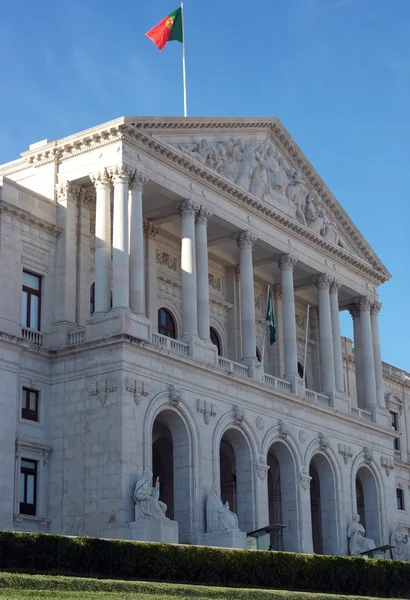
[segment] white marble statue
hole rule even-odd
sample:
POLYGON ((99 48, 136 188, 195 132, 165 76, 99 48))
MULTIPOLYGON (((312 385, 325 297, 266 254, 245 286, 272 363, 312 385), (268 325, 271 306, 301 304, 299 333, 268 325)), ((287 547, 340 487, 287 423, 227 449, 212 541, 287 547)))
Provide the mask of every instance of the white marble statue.
POLYGON ((217 533, 231 531, 239 531, 238 520, 236 514, 230 511, 228 501, 224 505, 219 495, 216 486, 213 485, 209 496, 208 496, 206 508, 207 526, 207 533, 217 533))
POLYGON ((360 556, 364 552, 375 549, 375 544, 373 540, 365 537, 365 531, 364 527, 360 523, 360 517, 358 513, 353 516, 353 521, 348 529, 347 534, 349 541, 349 550, 351 556, 360 556))
POLYGON ((295 171, 291 179, 286 191, 286 195, 289 200, 295 205, 296 209, 296 216, 298 220, 302 225, 307 226, 306 217, 305 218, 306 204, 307 190, 304 184, 304 182, 299 172, 295 171))
POLYGON ((150 470, 144 470, 141 479, 138 480, 136 484, 133 497, 135 504, 135 520, 147 521, 167 519, 166 515, 167 505, 159 500, 159 477, 156 481, 155 486, 152 486, 152 479, 153 475, 150 470))
POLYGON ((391 550, 392 558, 395 560, 410 561, 410 552, 409 537, 406 532, 403 524, 399 523, 396 529, 392 532, 391 537, 391 546, 394 546, 391 550))

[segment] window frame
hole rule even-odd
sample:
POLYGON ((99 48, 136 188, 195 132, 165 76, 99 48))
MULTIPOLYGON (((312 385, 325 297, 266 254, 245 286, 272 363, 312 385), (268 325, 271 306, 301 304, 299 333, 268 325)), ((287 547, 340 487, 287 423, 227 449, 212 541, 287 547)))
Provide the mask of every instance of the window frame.
POLYGON ((39 418, 39 391, 28 387, 23 385, 22 392, 21 415, 21 419, 25 420, 38 423, 40 419, 39 418), (36 405, 35 410, 30 410, 30 394, 35 393, 35 401, 36 405), (26 401, 26 407, 24 405, 24 401, 26 401), (27 402, 28 398, 28 404, 27 402))
POLYGON ((22 456, 20 460, 20 470, 19 475, 20 485, 19 508, 19 515, 37 516, 38 498, 37 499, 38 483, 38 477, 39 469, 38 460, 36 460, 22 456), (27 484, 29 476, 34 476, 34 488, 33 493, 34 503, 27 503, 27 496, 28 486, 27 484), (33 469, 23 466, 22 461, 30 462, 36 466, 33 469), (22 474, 23 476, 23 491, 21 487, 22 474), (22 493, 25 501, 20 500, 22 493))
POLYGON ((395 411, 389 409, 391 430, 397 432, 398 436, 394 439, 393 443, 394 449, 395 451, 399 452, 401 451, 400 444, 400 432, 399 413, 395 411))
POLYGON ((22 286, 22 298, 24 293, 28 294, 27 295, 27 304, 25 318, 25 323, 22 323, 23 326, 36 331, 41 331, 41 311, 42 289, 42 276, 26 269, 23 269, 22 286), (31 326, 31 297, 35 295, 38 299, 38 312, 37 317, 38 325, 37 329, 31 326), (28 286, 24 285, 24 274, 26 274, 37 278, 39 282, 39 289, 37 290, 28 286))
POLYGON ((176 321, 172 313, 168 308, 164 307, 160 307, 158 310, 158 334, 162 335, 171 339, 177 339, 177 326, 176 321), (166 324, 164 325, 161 324, 160 315, 161 311, 164 311, 168 317, 171 319, 173 328, 173 335, 169 335, 169 329, 166 324), (162 332, 166 330, 166 333, 162 332))
POLYGON ((404 492, 403 488, 399 487, 400 488, 396 488, 396 500, 397 508, 398 510, 405 511, 405 505, 404 492))

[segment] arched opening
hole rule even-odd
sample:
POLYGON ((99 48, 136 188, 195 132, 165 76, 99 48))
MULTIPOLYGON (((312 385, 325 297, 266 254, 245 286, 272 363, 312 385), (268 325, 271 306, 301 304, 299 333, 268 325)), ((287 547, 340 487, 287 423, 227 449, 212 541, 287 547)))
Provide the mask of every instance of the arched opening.
POLYGON ((381 540, 380 508, 378 487, 374 476, 370 469, 365 466, 361 466, 357 472, 356 479, 356 506, 357 512, 360 516, 360 521, 364 528, 366 537, 374 540, 376 547, 380 546, 381 540))
POLYGON ((174 318, 169 310, 164 308, 160 308, 158 312, 158 332, 162 335, 175 339, 176 339, 176 327, 174 318))
POLYGON ((317 554, 335 555, 338 554, 337 501, 335 477, 329 460, 323 454, 315 454, 310 463, 309 473, 311 477, 310 488, 311 512, 313 551, 317 554))
POLYGON ((299 552, 298 533, 297 492, 295 463, 292 455, 288 447, 281 442, 277 441, 272 444, 269 450, 267 458, 267 463, 269 467, 268 476, 268 493, 269 515, 269 524, 285 525, 285 528, 277 530, 271 533, 271 538, 270 542, 274 550, 282 550, 295 552, 299 552))
POLYGON ((301 379, 305 378, 304 377, 304 367, 302 363, 300 362, 298 362, 298 374, 301 379))
POLYGON ((254 520, 253 485, 251 451, 247 441, 242 433, 238 430, 233 428, 226 431, 222 438, 220 446, 220 476, 221 498, 223 502, 229 501, 230 510, 237 514, 238 518, 239 526, 242 531, 249 532, 253 530, 254 520))
POLYGON ((213 344, 217 347, 218 355, 218 356, 222 356, 222 348, 220 338, 215 328, 211 327, 210 328, 210 339, 213 344))
POLYGON ((256 346, 256 357, 257 359, 261 364, 262 360, 262 354, 258 346, 256 346))
POLYGON ((168 505, 166 516, 178 522, 179 526, 179 542, 189 542, 192 529, 192 467, 191 446, 188 431, 182 419, 176 412, 167 409, 160 412, 154 422, 152 436, 152 452, 153 478, 154 484, 158 476, 160 480, 160 499, 168 505))

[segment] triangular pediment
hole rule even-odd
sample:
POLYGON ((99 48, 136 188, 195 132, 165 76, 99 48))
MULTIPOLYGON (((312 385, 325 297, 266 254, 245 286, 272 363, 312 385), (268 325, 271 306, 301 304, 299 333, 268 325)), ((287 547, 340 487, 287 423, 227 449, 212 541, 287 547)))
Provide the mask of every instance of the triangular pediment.
POLYGON ((381 280, 388 280, 390 275, 348 216, 279 121, 275 119, 169 119, 163 118, 151 119, 125 118, 126 122, 170 147, 183 158, 200 168, 212 173, 229 187, 236 188, 287 216, 316 236, 367 263, 378 272, 381 280))

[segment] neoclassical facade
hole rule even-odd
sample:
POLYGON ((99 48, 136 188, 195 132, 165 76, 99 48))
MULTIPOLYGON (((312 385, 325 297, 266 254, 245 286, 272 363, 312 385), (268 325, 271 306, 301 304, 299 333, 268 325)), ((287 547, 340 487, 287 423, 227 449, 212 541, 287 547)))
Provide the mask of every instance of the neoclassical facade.
POLYGON ((213 485, 237 516, 240 529, 248 533, 274 523, 270 541, 274 548, 309 553, 348 554, 347 529, 355 512, 376 546, 389 543, 399 523, 410 529, 409 374, 382 362, 378 326, 378 286, 391 277, 387 271, 278 119, 135 118, 119 119, 57 141, 35 143, 16 160, 0 167, 0 417, 0 528, 131 539, 134 485, 145 469, 160 480, 160 496, 170 518, 178 523, 179 542, 201 544, 207 531, 206 502, 213 485), (265 320, 268 285, 272 289, 276 342, 270 345, 265 320), (340 337, 339 312, 347 309, 353 318, 354 341, 340 337))

